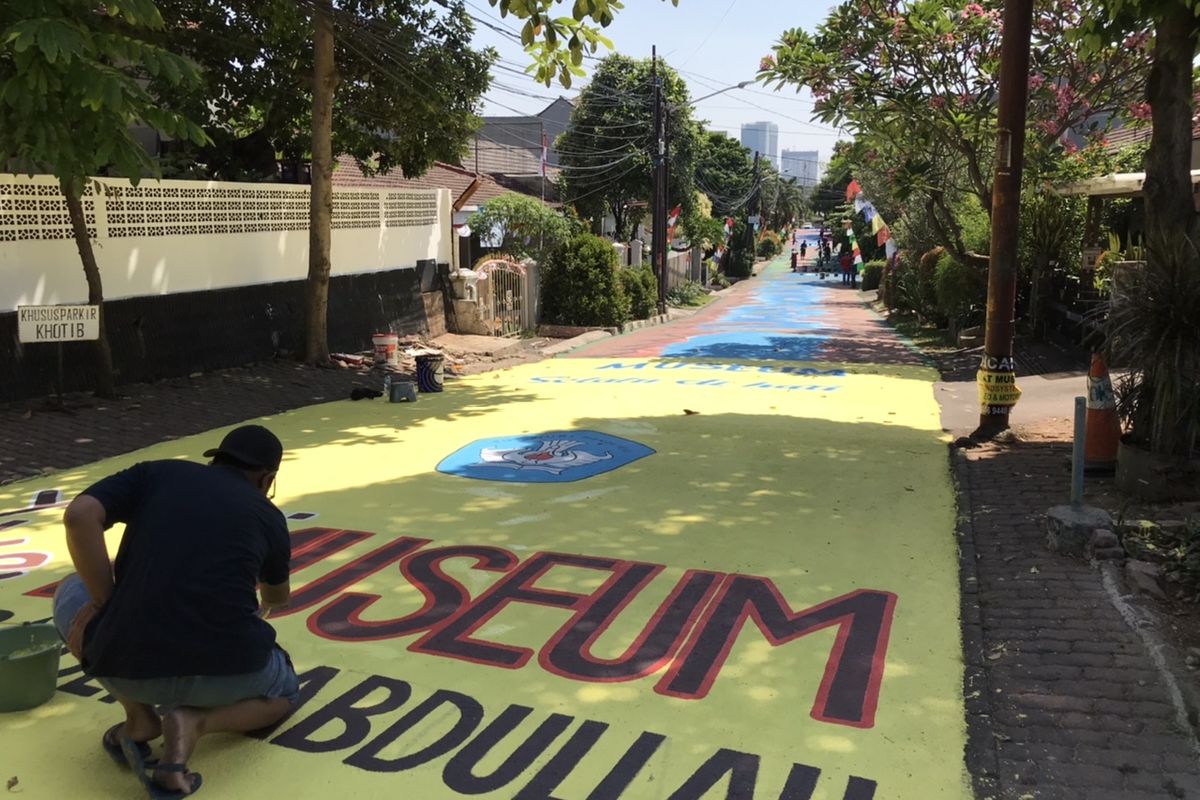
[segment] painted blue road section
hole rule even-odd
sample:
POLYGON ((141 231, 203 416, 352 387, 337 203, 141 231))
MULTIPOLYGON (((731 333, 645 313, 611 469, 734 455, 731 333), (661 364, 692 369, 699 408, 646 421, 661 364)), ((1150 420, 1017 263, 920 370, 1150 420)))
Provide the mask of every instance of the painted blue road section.
MULTIPOLYGON (((816 360, 822 346, 829 342, 829 311, 822 301, 828 283, 815 275, 770 271, 757 279, 748 302, 731 308, 704 326, 705 333, 665 347, 661 355, 679 357, 799 361, 816 360)), ((801 230, 801 236, 813 246, 817 237, 817 230, 801 230)))

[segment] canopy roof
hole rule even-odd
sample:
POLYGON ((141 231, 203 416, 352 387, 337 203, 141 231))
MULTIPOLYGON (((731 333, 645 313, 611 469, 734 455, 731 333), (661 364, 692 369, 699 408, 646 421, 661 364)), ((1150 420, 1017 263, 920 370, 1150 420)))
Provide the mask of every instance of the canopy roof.
MULTIPOLYGON (((1136 173, 1118 173, 1076 181, 1052 187, 1053 192, 1061 196, 1090 196, 1131 197, 1140 196, 1146 176, 1144 172, 1136 173)), ((1200 183, 1200 170, 1191 170, 1191 181, 1193 185, 1200 183)))

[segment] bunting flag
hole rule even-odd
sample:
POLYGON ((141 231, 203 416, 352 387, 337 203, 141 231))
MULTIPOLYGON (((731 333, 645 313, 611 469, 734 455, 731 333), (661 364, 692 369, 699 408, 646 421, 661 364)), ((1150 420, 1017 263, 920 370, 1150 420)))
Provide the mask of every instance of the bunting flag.
POLYGON ((857 195, 861 193, 861 188, 857 181, 852 178, 846 190, 846 200, 848 202, 855 198, 857 195))
POLYGON ((678 205, 669 212, 667 223, 668 227, 667 233, 668 235, 668 245, 673 241, 674 228, 675 228, 682 210, 680 205, 678 205))
POLYGON ((855 235, 852 224, 847 223, 846 231, 849 243, 852 251, 855 266, 861 265, 863 261, 860 248, 855 235))
POLYGON ((728 241, 732 234, 734 227, 734 219, 731 217, 727 217, 725 221, 724 230, 725 228, 725 240, 728 241))
POLYGON ((890 231, 886 226, 882 226, 876 233, 877 246, 884 246, 891 238, 890 231))
POLYGON ((884 223, 881 216, 877 214, 870 220, 871 224, 871 231, 873 234, 877 234, 883 229, 887 227, 884 223))
POLYGON ((862 209, 861 210, 864 216, 864 218, 867 222, 871 222, 878 217, 878 213, 871 202, 864 200, 862 209))
POLYGON ((855 197, 853 202, 854 206, 856 212, 861 212, 865 206, 865 202, 860 195, 855 197))

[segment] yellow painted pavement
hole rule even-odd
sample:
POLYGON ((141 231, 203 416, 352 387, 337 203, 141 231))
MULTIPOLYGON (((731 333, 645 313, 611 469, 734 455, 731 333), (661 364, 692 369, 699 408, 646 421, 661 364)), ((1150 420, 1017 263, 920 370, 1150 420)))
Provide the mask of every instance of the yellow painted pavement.
MULTIPOLYGON (((267 419, 287 447, 276 502, 286 512, 318 515, 289 523, 313 560, 293 575, 293 588, 312 605, 272 619, 310 693, 293 717, 262 741, 227 736, 205 739, 190 766, 206 775, 199 797, 376 798, 630 798, 967 798, 953 501, 930 369, 716 361, 579 359, 550 361, 464 379, 414 405, 344 401, 302 409, 267 419), (593 466, 554 467, 585 450, 603 457, 633 441, 655 451, 614 469, 570 482, 520 483, 437 472, 439 462, 475 441, 518 436, 533 442, 512 471, 479 458, 475 473, 556 479, 593 466), (620 666, 653 617, 666 626, 644 640, 646 660, 620 666), (581 431, 619 439, 578 437, 538 435, 581 431)), ((120 716, 79 674, 67 674, 54 701, 29 713, 0 715, 0 779, 18 775, 24 798, 137 796, 141 789, 99 749, 100 732, 120 716)), ((6 517, 30 522, 0 532, 0 570, 38 560, 18 553, 46 552, 48 562, 0 584, 0 604, 17 622, 49 616, 49 600, 25 594, 61 578, 70 568, 57 509, 6 517)), ((0 512, 21 508, 38 489, 59 488, 67 498, 113 470, 151 458, 193 458, 220 439, 218 431, 0 489, 0 512)))

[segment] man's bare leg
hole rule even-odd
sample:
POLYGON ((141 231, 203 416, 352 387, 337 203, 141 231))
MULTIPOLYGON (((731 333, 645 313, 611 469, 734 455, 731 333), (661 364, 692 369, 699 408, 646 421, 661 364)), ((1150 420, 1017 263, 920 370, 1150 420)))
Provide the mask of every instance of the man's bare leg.
MULTIPOLYGON (((255 698, 243 701, 230 706, 209 709, 182 707, 169 712, 161 719, 164 741, 162 763, 187 764, 199 739, 206 734, 224 732, 247 732, 262 729, 279 721, 290 710, 290 703, 284 698, 264 699, 255 698)), ((192 779, 190 774, 155 771, 154 781, 164 788, 186 792, 191 791, 192 779)))
POLYGON ((163 731, 162 722, 153 707, 120 696, 114 695, 125 711, 126 717, 122 734, 137 742, 148 742, 161 736, 163 731))

